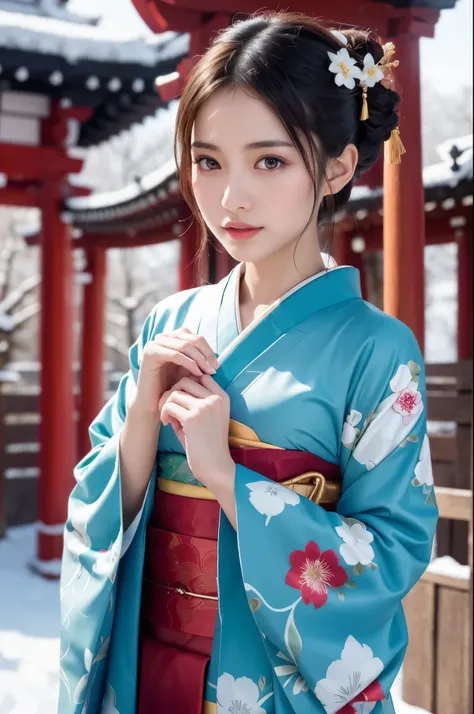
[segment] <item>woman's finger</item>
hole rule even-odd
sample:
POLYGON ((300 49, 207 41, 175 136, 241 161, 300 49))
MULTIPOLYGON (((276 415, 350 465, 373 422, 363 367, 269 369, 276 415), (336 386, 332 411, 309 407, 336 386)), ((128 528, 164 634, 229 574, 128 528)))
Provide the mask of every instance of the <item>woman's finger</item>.
POLYGON ((211 365, 217 369, 220 366, 216 356, 206 339, 202 336, 193 334, 188 330, 185 327, 182 332, 176 334, 177 337, 194 345, 205 357, 211 365))
POLYGON ((170 396, 173 391, 182 391, 194 397, 201 399, 205 398, 211 395, 210 391, 196 381, 188 377, 183 377, 174 385, 163 393, 160 399, 158 407, 161 409, 163 405, 170 396))
POLYGON ((198 347, 188 341, 180 339, 177 336, 161 335, 156 338, 160 345, 185 355, 194 360, 204 373, 215 373, 215 369, 198 347))
POLYGON ((196 362, 195 360, 182 353, 172 349, 162 346, 159 347, 165 351, 168 357, 168 361, 173 363, 184 368, 193 375, 197 377, 202 377, 205 373, 196 362))
POLYGON ((167 403, 171 402, 179 405, 187 409, 188 411, 194 408, 196 405, 197 398, 182 391, 173 389, 169 391, 168 396, 164 400, 165 394, 161 397, 159 405, 159 409, 163 407, 167 403))
POLYGON ((185 392, 195 397, 200 398, 205 398, 210 396, 210 391, 203 385, 199 382, 189 377, 183 377, 168 391, 180 390, 185 392))
POLYGON ((202 370, 196 362, 195 360, 180 352, 175 349, 166 346, 155 341, 151 341, 145 346, 146 354, 150 357, 156 357, 159 363, 169 362, 183 367, 194 376, 199 377, 210 370, 206 369, 202 370))
POLYGON ((163 425, 167 425, 170 418, 176 419, 183 428, 183 426, 189 413, 189 410, 173 402, 167 402, 164 406, 161 413, 161 420, 163 425))

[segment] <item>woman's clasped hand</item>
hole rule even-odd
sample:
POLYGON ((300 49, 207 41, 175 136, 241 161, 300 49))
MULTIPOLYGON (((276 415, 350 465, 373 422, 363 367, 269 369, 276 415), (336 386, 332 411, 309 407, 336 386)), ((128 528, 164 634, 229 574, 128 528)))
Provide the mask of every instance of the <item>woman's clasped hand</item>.
POLYGON ((144 347, 134 404, 150 414, 159 414, 162 425, 171 425, 184 449, 193 475, 205 485, 209 486, 221 480, 223 474, 232 472, 234 464, 229 451, 228 438, 230 411, 230 402, 227 394, 212 377, 219 366, 219 362, 205 338, 195 335, 185 327, 169 333, 159 334, 144 347))

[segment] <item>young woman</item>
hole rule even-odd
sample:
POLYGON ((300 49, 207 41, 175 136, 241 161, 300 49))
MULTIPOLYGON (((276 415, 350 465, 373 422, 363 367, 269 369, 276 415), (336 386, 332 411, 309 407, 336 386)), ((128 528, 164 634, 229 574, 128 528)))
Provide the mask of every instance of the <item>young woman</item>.
POLYGON ((277 714, 394 713, 390 690, 402 662, 408 639, 401 602, 428 564, 437 517, 426 428, 425 378, 420 350, 409 328, 362 301, 357 270, 351 267, 325 268, 318 241, 318 226, 348 200, 354 179, 374 163, 384 142, 400 154, 397 108, 399 97, 390 87, 393 46, 382 46, 374 35, 356 30, 331 31, 306 16, 268 13, 239 23, 222 32, 191 73, 181 99, 176 127, 182 191, 199 222, 239 263, 221 283, 177 293, 157 304, 130 353, 130 371, 91 427, 92 450, 78 466, 66 525, 62 591, 61 714, 277 714))

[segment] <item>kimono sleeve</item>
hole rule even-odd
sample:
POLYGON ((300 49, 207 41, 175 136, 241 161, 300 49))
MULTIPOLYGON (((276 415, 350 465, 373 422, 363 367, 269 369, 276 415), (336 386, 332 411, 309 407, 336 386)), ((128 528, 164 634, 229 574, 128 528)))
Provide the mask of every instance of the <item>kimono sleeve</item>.
MULTIPOLYGON (((90 427, 91 449, 74 470, 76 484, 71 494, 68 505, 68 516, 64 532, 64 544, 61 577, 61 682, 59 710, 62 714, 77 714, 86 709, 90 712, 100 711, 100 703, 103 692, 112 633, 117 637, 117 628, 128 628, 126 635, 131 650, 137 648, 132 634, 138 629, 139 591, 141 579, 141 565, 146 515, 152 504, 153 469, 145 500, 145 506, 124 534, 123 527, 119 456, 118 452, 120 433, 126 417, 127 406, 134 393, 143 347, 156 331, 155 310, 147 319, 137 341, 130 350, 130 369, 122 379, 116 392, 99 414, 90 427), (129 595, 127 615, 118 612, 119 595, 127 583, 133 585, 138 595, 133 602, 129 595), (125 566, 126 580, 125 584, 121 573, 125 566)), ((130 688, 134 687, 132 667, 129 669, 130 688)))
POLYGON ((390 689, 402 663, 407 643, 407 631, 402 608, 402 600, 421 576, 429 562, 438 514, 435 499, 426 424, 425 377, 421 354, 412 333, 400 324, 395 335, 376 341, 364 363, 357 365, 347 399, 344 424, 341 430, 340 464, 343 477, 343 492, 335 512, 331 512, 244 467, 237 465, 235 486, 240 562, 245 587, 254 618, 261 634, 274 671, 275 695, 287 700, 293 712, 366 713, 392 712, 390 689))

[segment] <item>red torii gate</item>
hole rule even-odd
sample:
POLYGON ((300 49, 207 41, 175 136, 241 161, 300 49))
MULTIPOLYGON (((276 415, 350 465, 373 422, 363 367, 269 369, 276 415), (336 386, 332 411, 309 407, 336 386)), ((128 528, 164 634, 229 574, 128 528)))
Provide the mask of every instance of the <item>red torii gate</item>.
MULTIPOLYGON (((45 566, 59 558, 61 547, 59 534, 54 525, 64 522, 71 469, 76 457, 74 439, 72 377, 72 306, 65 287, 72 278, 70 227, 62 221, 59 206, 64 194, 59 193, 67 174, 80 171, 80 163, 70 159, 62 147, 65 120, 71 117, 84 122, 84 117, 76 116, 77 108, 66 109, 61 107, 45 132, 41 150, 16 153, 18 147, 7 147, 7 153, 2 153, 1 166, 11 179, 3 196, 8 204, 39 206, 43 211, 43 311, 52 318, 50 328, 41 332, 48 354, 57 356, 43 365, 51 390, 42 397, 49 415, 42 434, 42 463, 48 466, 42 475, 40 513, 48 513, 39 540, 39 559, 45 566), (25 184, 41 186, 41 192, 25 200, 25 184), (63 440, 57 426, 63 426, 68 438, 63 440), (23 173, 18 176, 18 191, 15 183, 20 166, 23 173), (42 163, 50 146, 47 163, 42 163)), ((384 194, 385 310, 406 322, 414 331, 422 347, 424 342, 424 283, 423 256, 425 241, 421 147, 419 37, 432 37, 440 9, 454 6, 456 0, 431 0, 431 7, 417 7, 417 0, 361 1, 356 5, 350 0, 340 0, 337 7, 321 0, 293 0, 290 9, 329 17, 334 25, 345 23, 374 28, 386 39, 395 42, 400 63, 396 77, 404 91, 401 112, 401 131, 407 151, 400 166, 387 165, 384 170, 384 194)), ((184 80, 196 57, 204 52, 215 32, 227 26, 235 15, 244 16, 262 7, 254 0, 131 0, 152 31, 190 32, 190 53, 178 66, 178 76, 167 82, 160 81, 158 91, 164 102, 179 96, 184 80)), ((105 258, 103 237, 88 234, 87 241, 88 270, 93 280, 84 288, 83 337, 80 434, 102 406, 102 345, 105 291, 105 258)), ((198 229, 192 227, 181 241, 179 288, 183 289, 195 284, 194 260, 199 242, 198 229)), ((216 278, 228 272, 231 260, 224 252, 214 254, 216 278)), ((161 229, 148 239, 156 242, 177 237, 161 229)), ((369 179, 371 185, 381 185, 376 173, 382 169, 380 164, 369 179)), ((278 3, 274 0, 265 6, 277 9, 278 3)), ((132 244, 140 245, 139 236, 132 244)), ((129 234, 121 236, 131 241, 129 234)))
MULTIPOLYGON (((95 145, 155 112, 161 104, 155 90, 155 75, 173 72, 179 60, 187 55, 187 38, 182 36, 163 38, 152 44, 131 38, 125 44, 106 37, 94 29, 94 22, 71 15, 54 0, 48 5, 32 0, 27 28, 17 19, 24 9, 22 0, 10 0, 8 9, 0 9, 0 205, 38 208, 42 215, 42 229, 38 240, 41 250, 41 332, 40 457, 37 558, 32 564, 44 576, 56 576, 59 572, 67 499, 73 485, 73 469, 77 459, 73 361, 75 311, 73 301, 73 229, 64 210, 64 199, 90 194, 89 190, 69 183, 68 175, 81 172, 83 161, 69 156, 70 147, 95 145)), ((94 307, 94 294, 86 291, 85 302, 90 322, 101 319, 102 312, 94 307)), ((92 359, 99 362, 99 369, 81 376, 93 380, 102 369, 102 332, 92 359)), ((105 256, 96 255, 95 268, 98 275, 105 256)), ((91 387, 103 396, 95 381, 91 387)))

